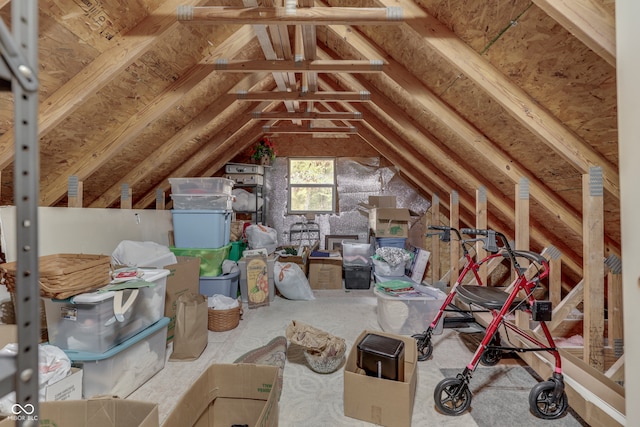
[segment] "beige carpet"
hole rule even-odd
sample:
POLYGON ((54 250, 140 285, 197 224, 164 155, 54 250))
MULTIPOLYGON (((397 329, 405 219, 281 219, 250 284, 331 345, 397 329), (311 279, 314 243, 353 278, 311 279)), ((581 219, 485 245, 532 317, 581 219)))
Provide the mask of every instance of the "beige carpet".
MULTIPOLYGON (((341 291, 315 291, 316 301, 291 301, 278 297, 268 306, 250 310, 245 307, 244 317, 236 329, 226 332, 209 332, 209 345, 201 357, 195 362, 168 362, 164 369, 128 398, 158 402, 161 423, 173 407, 177 399, 188 387, 191 382, 211 363, 231 363, 246 352, 266 344, 276 336, 283 335, 290 320, 298 320, 345 339, 349 350, 362 329, 380 330, 376 315, 377 301, 371 290, 355 290, 347 292, 341 291)), ((324 375, 315 373, 309 368, 299 347, 291 346, 288 352, 284 373, 284 383, 280 403, 280 427, 372 426, 372 424, 344 416, 343 405, 343 370, 324 375)), ((474 394, 470 411, 455 417, 443 415, 436 411, 433 399, 434 386, 444 377, 442 370, 462 368, 470 359, 469 344, 464 335, 446 328, 442 335, 434 336, 434 354, 431 360, 419 363, 417 390, 413 416, 413 426, 456 426, 465 427, 476 426, 485 427, 472 416, 475 407, 483 402, 481 393, 490 393, 496 387, 483 387, 472 380, 474 394)), ((529 413, 526 397, 522 402, 509 401, 509 405, 515 405, 523 425, 575 426, 579 424, 570 416, 554 421, 539 420, 529 413)), ((513 360, 504 360, 497 367, 519 363, 513 360)), ((490 426, 500 426, 500 420, 494 418, 490 426)), ((510 409, 495 407, 495 411, 510 409)))

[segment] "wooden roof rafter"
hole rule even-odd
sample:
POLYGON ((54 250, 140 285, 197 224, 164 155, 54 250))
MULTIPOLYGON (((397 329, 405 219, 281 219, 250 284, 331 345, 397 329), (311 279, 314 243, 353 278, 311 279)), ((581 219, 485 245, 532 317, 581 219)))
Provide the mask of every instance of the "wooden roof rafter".
POLYGON ((533 3, 541 9, 612 66, 616 67, 615 17, 606 11, 597 1, 591 0, 533 0, 533 3))
POLYGON ((420 8, 410 0, 377 0, 381 5, 401 5, 414 18, 402 24, 404 29, 415 32, 425 44, 437 52, 452 65, 462 72, 504 108, 508 113, 581 173, 587 173, 591 166, 599 166, 603 168, 604 188, 618 200, 620 196, 618 171, 611 163, 567 127, 522 89, 484 59, 443 24, 420 8))
MULTIPOLYGON (((108 133, 92 151, 84 153, 82 157, 67 167, 56 177, 44 177, 41 183, 41 202, 46 205, 53 205, 66 194, 68 176, 77 175, 80 180, 84 180, 115 155, 138 136, 148 124, 158 119, 170 108, 180 102, 186 93, 197 88, 206 82, 214 73, 205 64, 198 64, 169 87, 152 102, 136 115, 108 133)), ((250 28, 240 27, 233 36, 217 47, 209 57, 212 62, 217 55, 246 50, 254 39, 254 35, 250 28)))
MULTIPOLYGON (((386 58, 385 75, 396 81, 402 81, 406 91, 411 94, 409 102, 417 103, 430 112, 450 128, 453 132, 469 142, 469 147, 476 150, 480 155, 494 165, 496 169, 510 178, 516 184, 522 176, 527 178, 531 185, 531 196, 538 200, 542 206, 552 212, 578 236, 582 236, 582 225, 578 212, 565 201, 553 192, 532 173, 519 164, 516 159, 510 157, 471 124, 454 111, 434 93, 426 87, 402 65, 390 58, 386 58)), ((362 59, 370 57, 376 57, 381 54, 366 38, 360 35, 358 31, 351 31, 349 39, 349 45, 353 54, 362 59)), ((335 35, 335 40, 340 40, 345 27, 335 26, 328 26, 328 31, 335 35)), ((611 245, 615 254, 620 250, 616 246, 611 245)), ((612 243, 612 239, 608 239, 608 243, 612 243)))

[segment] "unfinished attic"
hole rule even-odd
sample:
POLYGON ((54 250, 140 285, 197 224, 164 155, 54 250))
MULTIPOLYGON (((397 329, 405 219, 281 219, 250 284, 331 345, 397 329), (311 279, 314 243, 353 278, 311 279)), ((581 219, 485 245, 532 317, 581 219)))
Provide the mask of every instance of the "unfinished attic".
MULTIPOLYGON (((448 343, 461 339, 450 313, 444 314, 442 337, 433 335, 433 355, 425 356, 424 332, 440 306, 433 302, 419 327, 394 329, 387 321, 378 264, 372 264, 384 242, 409 254, 405 272, 411 282, 447 295, 479 286, 530 301, 508 311, 504 321, 521 332, 513 335, 500 323, 501 344, 481 332, 480 343, 508 356, 514 367, 534 372, 533 384, 551 383, 557 371, 563 372, 561 411, 539 409, 555 425, 632 425, 640 423, 640 413, 624 396, 640 394, 637 369, 624 363, 640 351, 629 322, 632 303, 639 301, 636 266, 622 261, 638 256, 638 228, 630 221, 637 206, 634 138, 640 130, 632 117, 638 106, 631 41, 637 34, 631 17, 640 15, 637 6, 609 0, 416 1, 198 0, 0 0, 0 77, 0 239, 4 286, 0 284, 0 345, 16 332, 21 356, 0 378, 0 396, 16 388, 18 402, 48 413, 58 402, 38 401, 36 379, 13 381, 14 373, 38 365, 34 344, 52 339, 51 312, 69 312, 45 286, 50 264, 63 260, 75 267, 88 259, 102 274, 83 294, 113 282, 114 254, 123 247, 174 256, 157 269, 199 258, 200 270, 183 280, 201 296, 203 283, 216 284, 236 272, 230 297, 239 303, 230 332, 216 330, 209 321, 201 338, 206 349, 189 363, 169 360, 175 342, 158 345, 168 360, 127 391, 99 390, 124 399, 112 405, 143 402, 137 410, 155 412, 155 425, 176 426, 201 374, 225 378, 218 365, 246 361, 261 366, 252 350, 284 351, 275 381, 271 368, 251 373, 274 384, 259 408, 280 407, 275 419, 258 409, 247 424, 296 425, 296 412, 307 414, 309 425, 346 425, 358 418, 365 425, 426 425, 430 417, 444 423, 460 414, 462 425, 498 425, 495 419, 480 418, 475 387, 448 403, 430 401, 438 387, 454 392, 460 383, 440 384, 445 370, 487 361, 489 352, 466 348, 459 355, 448 343), (407 345, 403 357, 417 359, 407 376, 409 408, 388 410, 385 402, 364 415, 354 410, 351 368, 363 330, 384 331, 407 345), (346 338, 346 360, 331 374, 318 376, 284 327, 294 320, 346 338), (333 391, 320 415, 309 411, 318 401, 287 400, 305 380, 333 391), (289 257, 302 271, 295 296, 288 299, 272 271, 289 257), (262 306, 249 298, 252 255, 265 262, 264 288, 256 284, 262 306), (499 254, 459 281, 469 264, 490 257, 493 241, 499 254), (514 270, 506 246, 528 259, 514 270), (354 250, 367 264, 364 270, 348 264, 354 250), (179 367, 190 366, 184 381, 171 382, 179 367), (268 241, 250 242, 255 229, 268 233, 268 241), (426 257, 421 273, 413 272, 421 249, 426 257), (536 288, 514 292, 520 278, 536 288), (531 336, 549 351, 532 351, 531 336), (274 334, 260 334, 250 328, 262 325, 274 334), (279 329, 266 319, 278 311, 279 329), (394 231, 377 225, 402 224, 394 231), (312 314, 328 321, 314 325, 312 314), (547 347, 546 326, 554 341, 547 347), (346 313, 345 326, 334 323, 346 313)), ((504 300, 470 317, 479 331, 491 331, 504 300)), ((168 276, 163 304, 167 335, 175 328, 177 293, 169 304, 171 280, 168 276)), ((96 381, 113 375, 84 371, 81 398, 90 402, 96 381)), ((524 414, 536 421, 536 394, 525 390, 524 414)), ((451 305, 462 311, 474 306, 456 293, 451 305)), ((127 267, 135 271, 142 254, 127 267)), ((56 330, 66 324, 56 316, 56 330)))

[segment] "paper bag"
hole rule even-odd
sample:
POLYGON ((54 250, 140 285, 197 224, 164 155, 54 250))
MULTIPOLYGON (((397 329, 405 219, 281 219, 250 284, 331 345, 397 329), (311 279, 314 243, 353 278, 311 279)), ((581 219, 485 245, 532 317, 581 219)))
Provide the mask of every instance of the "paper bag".
POLYGON ((173 346, 173 351, 169 359, 172 361, 189 361, 197 359, 202 353, 206 347, 208 342, 208 313, 207 300, 206 296, 190 292, 181 295, 178 299, 176 305, 176 317, 173 346))

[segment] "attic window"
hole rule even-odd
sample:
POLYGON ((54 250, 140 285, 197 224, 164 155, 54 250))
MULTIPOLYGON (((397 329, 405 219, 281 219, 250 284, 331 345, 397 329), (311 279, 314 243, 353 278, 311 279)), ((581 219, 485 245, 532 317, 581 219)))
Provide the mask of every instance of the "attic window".
POLYGON ((315 157, 311 158, 288 158, 288 214, 321 213, 336 213, 336 185, 335 158, 315 157))

